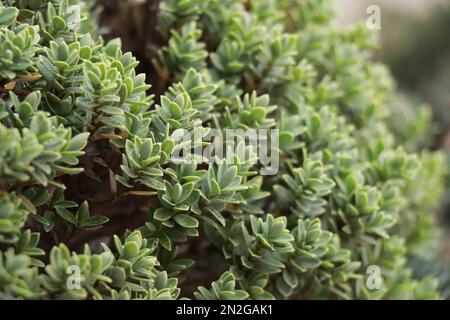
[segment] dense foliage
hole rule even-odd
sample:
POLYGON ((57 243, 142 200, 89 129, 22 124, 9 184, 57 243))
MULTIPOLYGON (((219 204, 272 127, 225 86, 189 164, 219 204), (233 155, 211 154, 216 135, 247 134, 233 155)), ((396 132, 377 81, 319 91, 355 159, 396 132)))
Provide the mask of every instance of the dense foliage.
POLYGON ((94 3, 74 0, 9 0, 0 5, 0 247, 0 299, 174 299, 184 297, 199 299, 440 298, 436 278, 418 277, 409 266, 411 255, 419 255, 437 236, 434 213, 442 189, 443 161, 440 154, 422 150, 424 137, 430 127, 428 113, 403 113, 395 109, 393 83, 386 68, 370 60, 375 41, 373 34, 363 25, 341 32, 332 28, 333 9, 328 0, 175 0, 147 1, 155 15, 148 15, 158 39, 152 44, 151 79, 137 72, 138 61, 130 52, 122 52, 120 40, 103 41, 97 23, 98 10, 94 3), (264 167, 241 158, 253 152, 240 142, 231 160, 220 163, 175 162, 172 156, 184 146, 171 135, 178 128, 192 129, 193 134, 207 135, 210 129, 279 129, 280 169, 276 175, 260 175, 264 167), (374 291, 366 286, 368 266, 380 266, 383 285, 374 291), (79 287, 69 286, 74 265, 80 272, 79 287))

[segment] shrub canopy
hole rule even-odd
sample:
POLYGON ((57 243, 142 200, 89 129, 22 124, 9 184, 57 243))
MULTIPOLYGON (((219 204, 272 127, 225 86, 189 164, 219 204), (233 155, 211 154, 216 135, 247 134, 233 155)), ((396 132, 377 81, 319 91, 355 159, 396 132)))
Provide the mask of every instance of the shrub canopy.
POLYGON ((131 53, 122 51, 120 40, 104 41, 99 35, 96 6, 91 2, 74 0, 7 1, 0 5, 0 245, 0 299, 175 299, 183 296, 198 299, 307 299, 318 298, 399 299, 440 298, 436 279, 416 277, 408 262, 411 255, 419 255, 435 236, 434 213, 442 189, 443 161, 441 154, 424 151, 424 136, 430 132, 430 117, 426 110, 416 113, 397 109, 392 80, 384 66, 370 60, 376 37, 363 24, 341 32, 332 27, 333 10, 328 0, 160 0, 153 31, 161 41, 152 44, 154 49, 150 82, 135 70, 139 63, 131 53), (220 163, 174 162, 173 156, 183 145, 172 136, 176 129, 187 129, 205 136, 210 130, 243 129, 278 129, 279 172, 275 175, 262 175, 263 165, 246 161, 253 150, 239 142, 231 160, 220 163), (372 290, 366 286, 368 266, 379 266, 383 280, 381 288, 372 290), (72 267, 79 271, 79 280, 73 278, 72 267))

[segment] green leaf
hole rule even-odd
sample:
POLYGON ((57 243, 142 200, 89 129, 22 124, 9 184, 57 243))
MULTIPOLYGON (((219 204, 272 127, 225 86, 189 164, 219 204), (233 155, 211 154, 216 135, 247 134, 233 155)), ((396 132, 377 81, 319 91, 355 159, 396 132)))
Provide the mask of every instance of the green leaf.
POLYGON ((174 220, 181 226, 187 228, 195 228, 199 226, 198 220, 186 214, 178 214, 174 216, 174 220))
POLYGON ((0 25, 7 26, 13 25, 13 24, 17 17, 18 13, 19 12, 17 8, 11 7, 8 7, 1 9, 0 20, 0 25))
POLYGON ((90 134, 89 132, 84 132, 86 133, 81 133, 71 138, 68 149, 70 151, 77 151, 82 150, 86 147, 88 139, 88 138, 90 134))
POLYGON ((159 208, 155 211, 154 216, 154 217, 156 220, 163 221, 167 221, 176 213, 171 210, 167 208, 159 208))
POLYGON ((89 210, 88 202, 86 201, 84 201, 79 208, 76 215, 77 217, 77 221, 78 225, 80 225, 88 219, 90 215, 89 210))
POLYGON ((87 227, 91 227, 101 225, 106 223, 110 220, 109 219, 108 217, 96 215, 97 216, 92 216, 80 223, 80 227, 84 228, 87 227))
POLYGON ((165 232, 160 232, 158 235, 159 240, 162 246, 169 251, 173 250, 172 249, 172 242, 168 236, 165 232))
POLYGON ((72 224, 75 225, 77 224, 77 219, 75 215, 68 210, 63 207, 57 206, 55 206, 55 208, 57 212, 63 219, 72 224))
POLYGON ((175 141, 171 139, 165 139, 162 144, 161 149, 164 152, 168 155, 171 155, 175 147, 175 141))
POLYGON ((132 241, 130 242, 126 242, 123 249, 122 258, 125 259, 126 259, 137 256, 139 252, 139 248, 140 249, 137 243, 132 241))
POLYGON ((54 28, 58 31, 61 31, 65 29, 66 27, 66 25, 65 20, 58 16, 54 16, 52 19, 52 23, 54 28))

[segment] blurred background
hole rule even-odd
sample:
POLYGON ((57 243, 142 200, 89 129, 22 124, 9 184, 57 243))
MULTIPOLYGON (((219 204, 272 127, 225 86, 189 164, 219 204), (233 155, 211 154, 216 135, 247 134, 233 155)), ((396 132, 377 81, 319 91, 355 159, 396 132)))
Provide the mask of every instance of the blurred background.
POLYGON ((432 109, 434 118, 437 122, 437 130, 434 135, 433 144, 435 148, 443 147, 450 148, 450 24, 450 0, 337 0, 338 13, 337 26, 343 28, 368 17, 367 8, 371 5, 379 5, 381 12, 381 22, 382 28, 379 33, 381 45, 376 58, 387 64, 398 83, 399 89, 414 100, 427 103, 432 109))
MULTIPOLYGON (((387 64, 397 81, 399 90, 408 102, 418 105, 425 103, 431 111, 436 124, 435 130, 431 135, 430 147, 436 149, 444 149, 446 153, 450 155, 450 0, 336 0, 338 14, 336 23, 338 28, 344 28, 369 17, 366 9, 371 5, 379 6, 381 14, 380 47, 376 55, 375 59, 387 64)), ((450 181, 449 184, 449 191, 444 199, 444 219, 450 226, 450 181)), ((450 167, 450 157, 448 162, 450 167)))
MULTIPOLYGON (((388 65, 398 84, 398 88, 404 98, 403 102, 397 104, 401 110, 403 104, 420 106, 424 104, 429 109, 436 124, 434 132, 428 133, 430 137, 426 144, 431 148, 443 150, 447 155, 448 171, 450 173, 450 0, 337 0, 338 15, 336 23, 338 28, 344 28, 369 17, 366 9, 371 5, 379 6, 381 14, 380 47, 374 58, 388 65)), ((443 236, 441 243, 443 256, 428 257, 436 264, 430 269, 424 269, 418 268, 418 275, 435 274, 440 280, 441 290, 450 286, 450 179, 447 178, 447 190, 442 200, 441 213, 443 236)), ((447 290, 444 296, 449 300, 450 294, 447 290)), ((421 266, 421 261, 413 261, 417 266, 421 266)), ((417 108, 411 112, 419 112, 417 108)))

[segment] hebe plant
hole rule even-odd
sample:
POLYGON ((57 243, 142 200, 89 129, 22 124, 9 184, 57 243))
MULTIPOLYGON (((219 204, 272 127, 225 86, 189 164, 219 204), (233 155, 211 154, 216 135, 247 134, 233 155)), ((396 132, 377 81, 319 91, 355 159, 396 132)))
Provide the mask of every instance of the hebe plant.
MULTIPOLYGON (((0 3, 0 249, 0 299, 173 299, 184 297, 199 299, 346 299, 439 298, 436 279, 416 277, 409 265, 411 255, 419 255, 436 233, 433 213, 442 189, 443 161, 440 154, 424 151, 421 142, 430 125, 424 110, 417 118, 409 114, 409 125, 394 126, 401 115, 393 110, 393 83, 385 67, 369 60, 375 37, 362 25, 342 32, 332 28, 333 11, 328 0, 160 0, 151 32, 156 35, 150 71, 155 96, 144 74, 137 74, 138 61, 128 52, 122 52, 120 40, 105 41, 97 35, 96 10, 91 2, 72 0, 8 1, 0 3), (176 162, 172 156, 183 147, 171 134, 182 127, 206 136, 209 129, 279 129, 280 168, 277 175, 261 175, 262 166, 241 160, 240 155, 252 153, 241 141, 232 160, 219 163, 176 162), (380 288, 366 287, 367 267, 379 266, 383 282, 380 288), (78 280, 69 270, 78 269, 78 280)), ((158 1, 147 1, 144 10, 158 1)))

